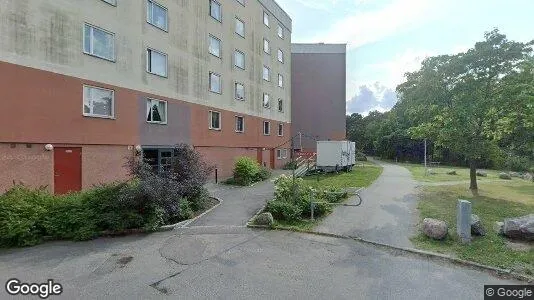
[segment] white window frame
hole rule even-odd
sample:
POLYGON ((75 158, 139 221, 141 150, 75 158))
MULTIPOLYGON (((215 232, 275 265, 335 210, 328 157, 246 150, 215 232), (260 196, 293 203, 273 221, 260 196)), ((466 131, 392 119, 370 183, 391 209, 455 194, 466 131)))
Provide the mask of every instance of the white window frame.
POLYGON ((280 137, 284 135, 284 124, 282 123, 278 123, 277 133, 280 137), (281 130, 281 135, 280 132, 280 128, 281 130))
POLYGON ((284 88, 284 78, 282 74, 278 74, 278 87, 283 88, 284 88))
POLYGON ((246 66, 246 56, 244 52, 237 49, 235 49, 234 54, 234 66, 242 70, 245 70, 246 66), (243 58, 243 65, 242 67, 237 65, 237 62, 236 55, 239 55, 237 54, 242 54, 243 58))
POLYGON ((237 100, 241 101, 245 101, 245 85, 243 83, 239 82, 236 81, 234 84, 234 98, 237 100), (237 85, 241 85, 243 88, 243 98, 238 98, 237 95, 237 85))
POLYGON ((282 39, 284 39, 285 36, 283 27, 279 24, 278 23, 277 33, 278 37, 282 39))
POLYGON ((89 23, 84 23, 83 28, 83 41, 82 45, 83 49, 83 53, 87 54, 88 55, 96 57, 113 62, 115 62, 115 34, 100 27, 93 25, 89 23), (93 33, 95 29, 103 32, 112 36, 112 56, 111 58, 98 55, 94 53, 93 44, 93 33), (89 52, 85 50, 86 37, 85 39, 86 34, 90 34, 90 43, 89 47, 90 51, 89 52), (91 28, 91 33, 86 33, 87 28, 85 27, 89 27, 90 30, 91 28))
POLYGON ((271 77, 270 76, 270 68, 264 65, 262 71, 262 76, 263 80, 270 82, 271 77), (267 78, 265 78, 265 70, 267 70, 267 78))
POLYGON ((236 22, 235 26, 235 30, 234 30, 237 35, 243 38, 245 38, 246 33, 246 29, 245 22, 241 20, 241 19, 236 16, 235 18, 236 22), (239 22, 243 24, 243 34, 239 33, 237 30, 237 22, 239 22))
MULTIPOLYGON (((114 90, 95 86, 89 85, 84 84, 82 88, 82 115, 87 117, 91 117, 109 119, 115 119, 115 97, 114 90), (85 113, 85 97, 86 95, 85 90, 86 88, 97 89, 111 92, 111 116, 108 116, 90 113, 85 113)), ((92 111, 92 107, 90 106, 90 107, 92 111)))
POLYGON ((210 92, 218 94, 222 94, 222 76, 219 74, 215 72, 210 71, 209 74, 209 85, 208 87, 210 92), (216 91, 212 90, 212 75, 214 75, 218 77, 219 79, 219 91, 216 91))
MULTIPOLYGON (((222 12, 222 6, 220 2, 214 0, 210 0, 209 11, 209 15, 214 19, 221 23, 222 23, 222 17, 223 19, 222 12), (214 3, 218 4, 219 8, 219 11, 220 19, 218 19, 212 15, 212 12, 211 7, 213 3, 214 3)), ((195 0, 197 1, 199 0, 195 0)))
POLYGON ((146 50, 146 71, 151 74, 166 78, 168 77, 168 56, 166 53, 156 50, 152 48, 148 47, 146 50), (165 74, 163 75, 153 72, 149 69, 151 69, 151 63, 148 62, 151 61, 151 53, 154 52, 162 55, 165 56, 165 74))
POLYGON ((263 93, 262 100, 262 104, 264 108, 270 109, 271 107, 270 102, 271 98, 269 93, 263 93), (265 101, 266 99, 267 96, 267 102, 265 101))
POLYGON ((288 158, 287 157, 287 149, 283 148, 285 149, 277 149, 277 159, 279 160, 288 158))
POLYGON ((107 3, 108 4, 113 6, 117 6, 117 0, 102 0, 102 1, 107 3))
POLYGON ((263 41, 263 50, 265 53, 270 55, 271 54, 270 47, 270 41, 268 39, 264 38, 263 41))
POLYGON ((218 38, 211 34, 209 34, 209 37, 208 52, 212 55, 220 59, 222 59, 222 43, 221 39, 218 38), (220 55, 217 55, 211 52, 210 49, 211 42, 212 38, 213 40, 217 40, 219 43, 218 42, 219 48, 218 46, 219 54, 220 55))
POLYGON ((160 4, 153 0, 146 0, 147 2, 147 7, 146 5, 147 13, 147 23, 151 24, 153 26, 166 32, 168 32, 168 24, 169 20, 168 16, 168 9, 164 6, 160 4), (164 28, 160 27, 154 23, 153 22, 150 17, 154 17, 149 15, 149 7, 150 5, 157 6, 165 11, 165 26, 164 28))
POLYGON ((269 14, 265 11, 263 11, 263 21, 264 25, 270 28, 270 18, 269 14))
POLYGON ((283 99, 279 98, 277 104, 277 108, 279 112, 283 112, 284 111, 283 107, 283 99), (280 105, 281 103, 282 105, 280 105))
POLYGON ((280 49, 278 49, 277 56, 279 62, 283 64, 284 62, 284 52, 280 49))
POLYGON ((146 117, 148 113, 149 108, 151 111, 154 102, 160 103, 164 103, 165 104, 165 108, 164 121, 146 121, 147 123, 154 124, 166 125, 168 121, 168 105, 167 101, 163 100, 156 99, 152 98, 147 98, 147 111, 145 115, 146 117), (151 102, 150 106, 148 105, 149 101, 151 102))
POLYGON ((245 119, 244 117, 240 115, 236 115, 235 118, 235 132, 238 133, 244 133, 245 131, 245 119), (242 130, 238 130, 238 119, 241 118, 242 122, 242 130))
POLYGON ((215 130, 220 131, 222 128, 222 116, 221 112, 213 110, 209 110, 208 113, 209 129, 211 130, 215 130), (219 126, 220 127, 216 128, 212 126, 213 122, 213 114, 218 114, 219 116, 219 126))
POLYGON ((270 121, 264 121, 263 123, 263 127, 262 129, 263 131, 263 135, 268 136, 270 135, 270 121), (266 134, 265 128, 266 130, 265 124, 268 124, 267 128, 268 130, 266 134))

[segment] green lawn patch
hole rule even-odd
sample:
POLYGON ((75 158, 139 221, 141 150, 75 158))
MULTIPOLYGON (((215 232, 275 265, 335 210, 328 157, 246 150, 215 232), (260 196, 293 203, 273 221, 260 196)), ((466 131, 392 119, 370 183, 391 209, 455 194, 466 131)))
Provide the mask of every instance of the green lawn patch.
MULTIPOLYGON (((469 169, 464 167, 443 166, 435 167, 427 167, 430 169, 436 174, 430 174, 426 171, 424 166, 420 164, 404 163, 399 163, 398 165, 405 167, 410 171, 415 180, 423 182, 435 182, 458 181, 468 181, 470 178, 469 173, 469 169), (447 172, 452 171, 456 171, 457 175, 448 175, 447 172)), ((483 170, 487 173, 487 177, 476 177, 481 182, 489 180, 498 180, 500 171, 494 170, 483 170)), ((517 178, 513 178, 513 180, 522 180, 517 178)))
POLYGON ((479 196, 474 197, 468 189, 467 185, 427 186, 422 192, 418 207, 421 219, 428 217, 440 219, 446 221, 449 226, 449 236, 443 241, 436 241, 428 238, 422 234, 415 236, 412 240, 416 247, 442 253, 450 254, 459 258, 497 267, 509 269, 529 275, 534 275, 534 242, 526 243, 525 246, 533 246, 528 250, 515 250, 507 246, 508 240, 493 231, 493 224, 497 221, 501 221, 505 218, 522 216, 534 212, 534 183, 518 179, 514 182, 509 182, 480 183, 479 188, 479 196), (456 236, 456 204, 458 199, 465 199, 471 201, 473 212, 478 215, 487 231, 487 235, 483 237, 473 237, 473 242, 465 246, 459 242, 456 236))
POLYGON ((379 177, 382 172, 383 168, 380 166, 370 162, 366 162, 361 166, 356 166, 349 172, 345 172, 321 174, 317 174, 304 177, 304 182, 308 185, 314 187, 333 187, 338 188, 361 187, 366 187, 370 185, 379 177))

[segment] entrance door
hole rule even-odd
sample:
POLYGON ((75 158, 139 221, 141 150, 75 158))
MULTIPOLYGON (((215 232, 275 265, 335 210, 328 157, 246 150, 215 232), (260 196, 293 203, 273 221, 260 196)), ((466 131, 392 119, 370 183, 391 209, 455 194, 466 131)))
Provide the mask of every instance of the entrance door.
POLYGON ((81 178, 82 150, 78 147, 58 147, 54 149, 54 194, 65 194, 74 191, 80 191, 82 186, 81 178))

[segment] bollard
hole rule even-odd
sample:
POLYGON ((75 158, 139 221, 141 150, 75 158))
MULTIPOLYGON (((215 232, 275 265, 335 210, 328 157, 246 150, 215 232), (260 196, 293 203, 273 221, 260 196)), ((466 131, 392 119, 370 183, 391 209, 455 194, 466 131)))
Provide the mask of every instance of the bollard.
POLYGON ((471 202, 464 200, 459 199, 457 205, 457 233, 459 238, 462 243, 469 243, 471 240, 471 215, 472 211, 471 202))

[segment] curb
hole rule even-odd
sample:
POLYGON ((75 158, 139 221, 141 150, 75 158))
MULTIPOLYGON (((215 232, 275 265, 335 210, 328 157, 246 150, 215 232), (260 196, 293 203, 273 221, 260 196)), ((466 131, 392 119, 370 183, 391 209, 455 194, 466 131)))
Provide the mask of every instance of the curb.
POLYGON ((252 228, 256 228, 271 229, 271 227, 267 225, 256 225, 252 223, 255 218, 266 208, 267 204, 267 203, 261 208, 247 221, 246 226, 247 227, 252 228))
POLYGON ((201 214, 191 219, 185 220, 175 224, 161 226, 158 230, 159 231, 169 231, 173 230, 177 228, 182 228, 186 227, 193 222, 197 220, 213 210, 219 206, 223 203, 223 200, 219 198, 214 196, 210 196, 210 198, 211 198, 219 202, 219 203, 213 206, 209 209, 205 211, 201 214))
MULTIPOLYGON (((438 261, 443 261, 462 266, 466 266, 480 271, 484 271, 501 278, 508 279, 510 278, 529 283, 534 283, 534 277, 532 277, 514 272, 508 269, 503 269, 456 258, 446 255, 423 250, 395 246, 388 244, 369 240, 357 237, 348 236, 324 232, 320 232, 303 230, 297 230, 293 228, 282 227, 278 227, 274 230, 297 232, 316 235, 349 240, 352 240, 388 250, 398 251, 421 256, 438 261)), ((252 226, 258 226, 257 224, 252 226)))

